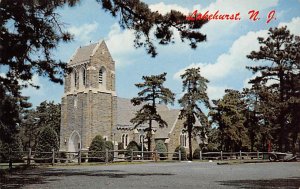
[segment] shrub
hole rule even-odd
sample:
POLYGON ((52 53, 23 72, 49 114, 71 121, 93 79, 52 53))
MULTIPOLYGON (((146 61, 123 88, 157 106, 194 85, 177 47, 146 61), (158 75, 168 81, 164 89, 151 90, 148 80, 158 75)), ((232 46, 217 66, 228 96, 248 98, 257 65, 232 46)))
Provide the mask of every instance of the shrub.
POLYGON ((60 158, 60 162, 63 163, 64 163, 68 160, 66 160, 67 156, 67 153, 63 151, 61 152, 59 152, 58 157, 60 158))
POLYGON ((167 157, 166 151, 167 153, 167 148, 163 141, 161 140, 159 140, 156 142, 155 151, 156 149, 159 155, 160 159, 167 159, 164 157, 167 157))
MULTIPOLYGON (((124 144, 121 142, 119 142, 118 145, 118 150, 124 150, 124 144)), ((124 152, 118 152, 118 154, 124 154, 124 152)))
POLYGON ((50 127, 46 126, 42 131, 38 137, 38 142, 36 147, 36 151, 35 158, 45 158, 42 160, 36 160, 36 162, 41 163, 48 163, 52 162, 52 152, 51 154, 53 148, 56 152, 58 149, 58 137, 56 132, 50 127), (46 152, 48 153, 45 153, 46 152))
POLYGON ((98 136, 95 136, 91 143, 90 147, 89 148, 88 156, 91 157, 95 157, 93 158, 89 158, 89 162, 101 162, 105 161, 105 153, 102 151, 105 151, 105 141, 102 137, 101 135, 96 135, 98 136), (96 157, 98 158, 95 158, 96 157))
POLYGON ((22 162, 22 156, 23 154, 21 152, 23 149, 22 143, 19 137, 14 137, 12 142, 8 144, 9 143, 2 143, 0 140, 0 150, 1 148, 0 155, 0 162, 8 162, 9 160, 9 149, 10 149, 14 152, 11 152, 11 156, 10 156, 12 161, 15 162, 22 162))
MULTIPOLYGON (((92 142, 89 149, 88 156, 91 157, 95 157, 93 158, 89 158, 89 162, 102 162, 106 161, 106 149, 109 150, 113 150, 114 148, 114 146, 112 142, 110 141, 105 141, 102 137, 101 135, 97 135, 92 141, 92 142)), ((113 152, 112 152, 108 154, 108 161, 112 161, 113 159, 113 152)))
POLYGON ((177 146, 179 147, 176 147, 175 152, 173 155, 173 160, 178 160, 179 158, 179 154, 178 153, 180 148, 181 154, 181 160, 186 160, 187 157, 185 148, 181 146, 177 146))
POLYGON ((195 149, 195 150, 193 154, 193 159, 200 159, 200 148, 199 148, 195 149))
POLYGON ((127 151, 125 153, 125 157, 130 157, 131 155, 131 151, 140 151, 140 147, 135 141, 131 141, 128 145, 126 149, 127 151))

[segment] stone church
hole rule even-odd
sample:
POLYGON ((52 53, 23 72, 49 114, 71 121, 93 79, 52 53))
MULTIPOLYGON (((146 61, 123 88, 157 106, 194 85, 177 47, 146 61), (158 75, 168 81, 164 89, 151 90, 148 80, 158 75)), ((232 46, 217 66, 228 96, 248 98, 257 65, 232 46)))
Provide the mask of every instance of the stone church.
MULTIPOLYGON (((143 136, 143 132, 147 125, 142 125, 135 129, 133 124, 130 121, 136 112, 140 107, 131 105, 130 99, 117 97, 115 85, 115 63, 104 41, 99 41, 98 43, 78 48, 74 55, 71 58, 68 64, 70 71, 65 78, 65 83, 64 94, 62 98, 61 111, 60 150, 74 152, 80 149, 87 150, 92 141, 95 136, 100 134, 106 140, 113 141, 116 150, 118 148, 118 144, 121 143, 125 149, 130 141, 142 142, 147 143, 143 136)), ((154 123, 153 132, 154 141, 161 140, 165 143, 169 152, 174 152, 175 148, 180 145, 185 146, 188 152, 188 144, 187 133, 183 131, 183 120, 178 119, 180 111, 177 109, 170 109, 165 105, 158 105, 158 112, 167 123, 168 127, 161 128, 154 123)), ((193 149, 198 148, 199 139, 194 138, 193 141, 193 149)), ((195 126, 200 126, 199 120, 195 126)))

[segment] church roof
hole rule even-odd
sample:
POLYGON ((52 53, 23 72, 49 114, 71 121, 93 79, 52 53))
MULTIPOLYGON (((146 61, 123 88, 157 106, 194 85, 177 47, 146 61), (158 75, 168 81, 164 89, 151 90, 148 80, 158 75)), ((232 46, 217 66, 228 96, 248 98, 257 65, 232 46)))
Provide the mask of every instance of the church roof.
POLYGON ((87 45, 88 46, 83 46, 78 48, 75 53, 72 57, 69 62, 69 65, 71 65, 84 62, 89 61, 91 56, 92 56, 95 49, 96 49, 97 45, 101 43, 101 40, 99 43, 95 43, 87 45))
MULTIPOLYGON (((117 129, 121 129, 130 130, 134 128, 134 126, 130 121, 135 115, 136 111, 137 111, 142 107, 140 106, 133 106, 130 101, 130 99, 121 98, 117 98, 117 129)), ((169 109, 166 105, 159 105, 161 104, 157 105, 157 110, 159 114, 160 114, 163 120, 167 122, 168 126, 169 127, 166 127, 160 128, 158 124, 155 122, 153 122, 153 129, 156 130, 155 137, 156 138, 168 138, 168 135, 177 120, 180 110, 169 109)), ((146 125, 142 125, 137 128, 138 130, 144 128, 148 127, 148 124, 144 124, 146 125)))

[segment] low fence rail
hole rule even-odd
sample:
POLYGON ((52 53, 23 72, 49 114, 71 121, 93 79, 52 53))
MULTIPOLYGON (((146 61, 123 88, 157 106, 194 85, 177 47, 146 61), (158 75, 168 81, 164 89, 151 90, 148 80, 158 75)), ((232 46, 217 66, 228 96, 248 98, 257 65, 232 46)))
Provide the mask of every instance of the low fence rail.
MULTIPOLYGON (((125 161, 133 162, 134 161, 154 161, 167 160, 182 161, 187 159, 183 157, 181 151, 172 153, 166 152, 161 153, 157 151, 148 151, 116 150, 94 151, 82 150, 75 152, 71 152, 57 151, 53 150, 50 152, 37 152, 29 150, 27 151, 13 151, 9 150, 9 159, 5 162, 9 163, 9 167, 12 167, 12 163, 26 163, 27 165, 34 164, 51 164, 53 165, 57 163, 76 163, 80 164, 86 162, 100 162, 105 163, 125 161)), ((224 152, 223 151, 217 152, 205 152, 199 151, 199 154, 195 154, 193 159, 206 160, 216 160, 220 161, 235 160, 267 160, 269 157, 269 152, 224 152)))

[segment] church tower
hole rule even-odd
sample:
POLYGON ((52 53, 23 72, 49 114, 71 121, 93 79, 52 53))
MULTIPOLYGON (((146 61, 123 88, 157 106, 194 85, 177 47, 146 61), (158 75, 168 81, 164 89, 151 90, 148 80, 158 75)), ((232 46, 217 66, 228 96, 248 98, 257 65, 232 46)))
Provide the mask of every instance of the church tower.
POLYGON ((100 135, 107 140, 113 140, 112 130, 116 125, 116 114, 117 108, 115 84, 115 64, 104 41, 100 41, 98 43, 78 48, 68 64, 69 71, 65 78, 65 85, 64 94, 62 98, 61 111, 60 150, 74 152, 79 150, 77 149, 87 149, 96 135, 100 135))

